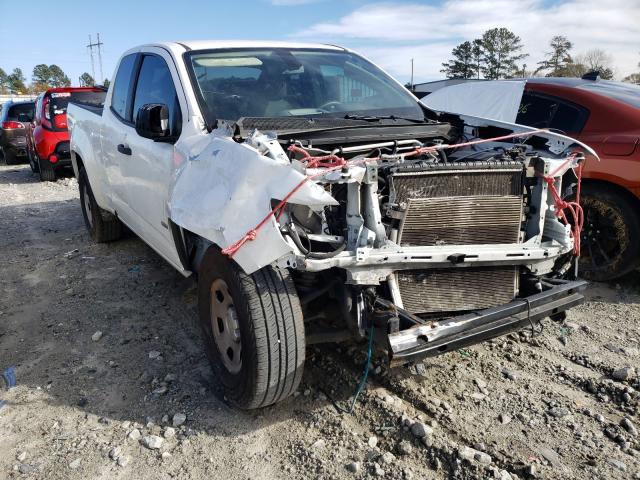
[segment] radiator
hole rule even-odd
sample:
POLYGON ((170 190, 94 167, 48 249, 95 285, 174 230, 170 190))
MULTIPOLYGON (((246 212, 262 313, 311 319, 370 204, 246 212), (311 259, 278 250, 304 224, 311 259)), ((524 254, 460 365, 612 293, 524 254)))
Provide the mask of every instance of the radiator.
POLYGON ((480 309, 486 308, 510 302, 516 294, 517 288, 517 267, 507 267, 459 268, 405 271, 397 274, 400 292, 404 308, 414 314, 420 314, 442 312, 451 312, 480 309))
MULTIPOLYGON (((398 243, 404 246, 495 244, 519 242, 522 218, 523 172, 521 164, 502 165, 493 163, 488 165, 457 165, 453 168, 442 167, 417 171, 401 171, 393 173, 390 178, 390 200, 404 209, 398 232, 398 243)), ((518 291, 518 267, 449 268, 397 272, 397 280, 404 308, 414 314, 423 314, 481 309, 511 301, 518 291)))

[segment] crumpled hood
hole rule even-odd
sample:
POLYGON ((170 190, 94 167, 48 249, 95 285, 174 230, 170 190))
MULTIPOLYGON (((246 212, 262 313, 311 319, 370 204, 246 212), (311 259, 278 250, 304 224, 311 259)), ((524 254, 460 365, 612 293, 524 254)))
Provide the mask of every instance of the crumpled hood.
MULTIPOLYGON (((258 224, 271 210, 271 199, 280 200, 306 177, 294 168, 284 156, 265 156, 246 143, 238 143, 222 132, 215 131, 210 134, 189 139, 176 145, 176 163, 178 164, 169 194, 169 216, 174 223, 211 241, 221 248, 230 246, 258 224)), ((234 260, 249 274, 293 251, 280 234, 276 222, 273 218, 258 234, 255 240, 248 243, 234 255, 234 260)), ((289 199, 290 203, 321 207, 338 204, 322 187, 312 182, 308 182, 289 199)))

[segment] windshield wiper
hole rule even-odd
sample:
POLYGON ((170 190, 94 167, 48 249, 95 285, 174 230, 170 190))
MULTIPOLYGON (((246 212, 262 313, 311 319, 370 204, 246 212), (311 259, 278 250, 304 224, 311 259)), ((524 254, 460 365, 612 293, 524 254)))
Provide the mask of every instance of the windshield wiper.
POLYGON ((370 122, 376 122, 382 120, 402 120, 409 121, 415 123, 425 123, 428 121, 425 119, 420 119, 404 117, 394 116, 396 115, 371 116, 347 114, 342 118, 346 119, 367 121, 370 122))

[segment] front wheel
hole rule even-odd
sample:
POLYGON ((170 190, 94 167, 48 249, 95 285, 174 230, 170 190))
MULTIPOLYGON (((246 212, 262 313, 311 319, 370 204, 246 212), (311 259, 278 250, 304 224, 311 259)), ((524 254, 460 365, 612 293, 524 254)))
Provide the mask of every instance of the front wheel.
POLYGON ((246 274, 231 260, 213 246, 203 259, 198 278, 198 301, 200 322, 203 331, 206 350, 216 378, 223 387, 226 398, 234 405, 244 409, 260 408, 280 401, 295 392, 302 377, 305 355, 305 339, 303 319, 299 300, 292 280, 288 271, 267 266, 250 275, 246 274))
POLYGON ((598 281, 605 281, 617 278, 635 269, 640 264, 640 221, 638 209, 626 196, 613 189, 594 185, 584 185, 582 191, 581 205, 584 211, 584 225, 581 238, 581 246, 580 269, 581 275, 588 279, 598 281))

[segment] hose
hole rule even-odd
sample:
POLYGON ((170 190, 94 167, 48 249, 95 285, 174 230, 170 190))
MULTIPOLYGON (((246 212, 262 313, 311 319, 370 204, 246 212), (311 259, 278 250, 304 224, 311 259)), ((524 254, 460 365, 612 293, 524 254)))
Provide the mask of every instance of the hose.
MULTIPOLYGON (((291 237, 295 244, 298 248, 307 258, 316 259, 328 259, 333 257, 345 250, 346 246, 346 241, 341 244, 337 249, 330 252, 312 252, 303 245, 299 236, 297 230, 293 224, 291 227, 287 229, 291 237)), ((310 248, 310 240, 306 237, 306 238, 310 248)), ((299 231, 304 232, 302 229, 299 231)))
POLYGON ((373 349, 374 330, 374 326, 372 322, 369 333, 368 351, 366 362, 363 369, 363 373, 360 381, 357 386, 355 393, 348 407, 344 407, 329 395, 325 391, 321 390, 331 401, 334 407, 339 412, 348 414, 352 414, 358 398, 362 391, 366 383, 369 373, 373 349))

